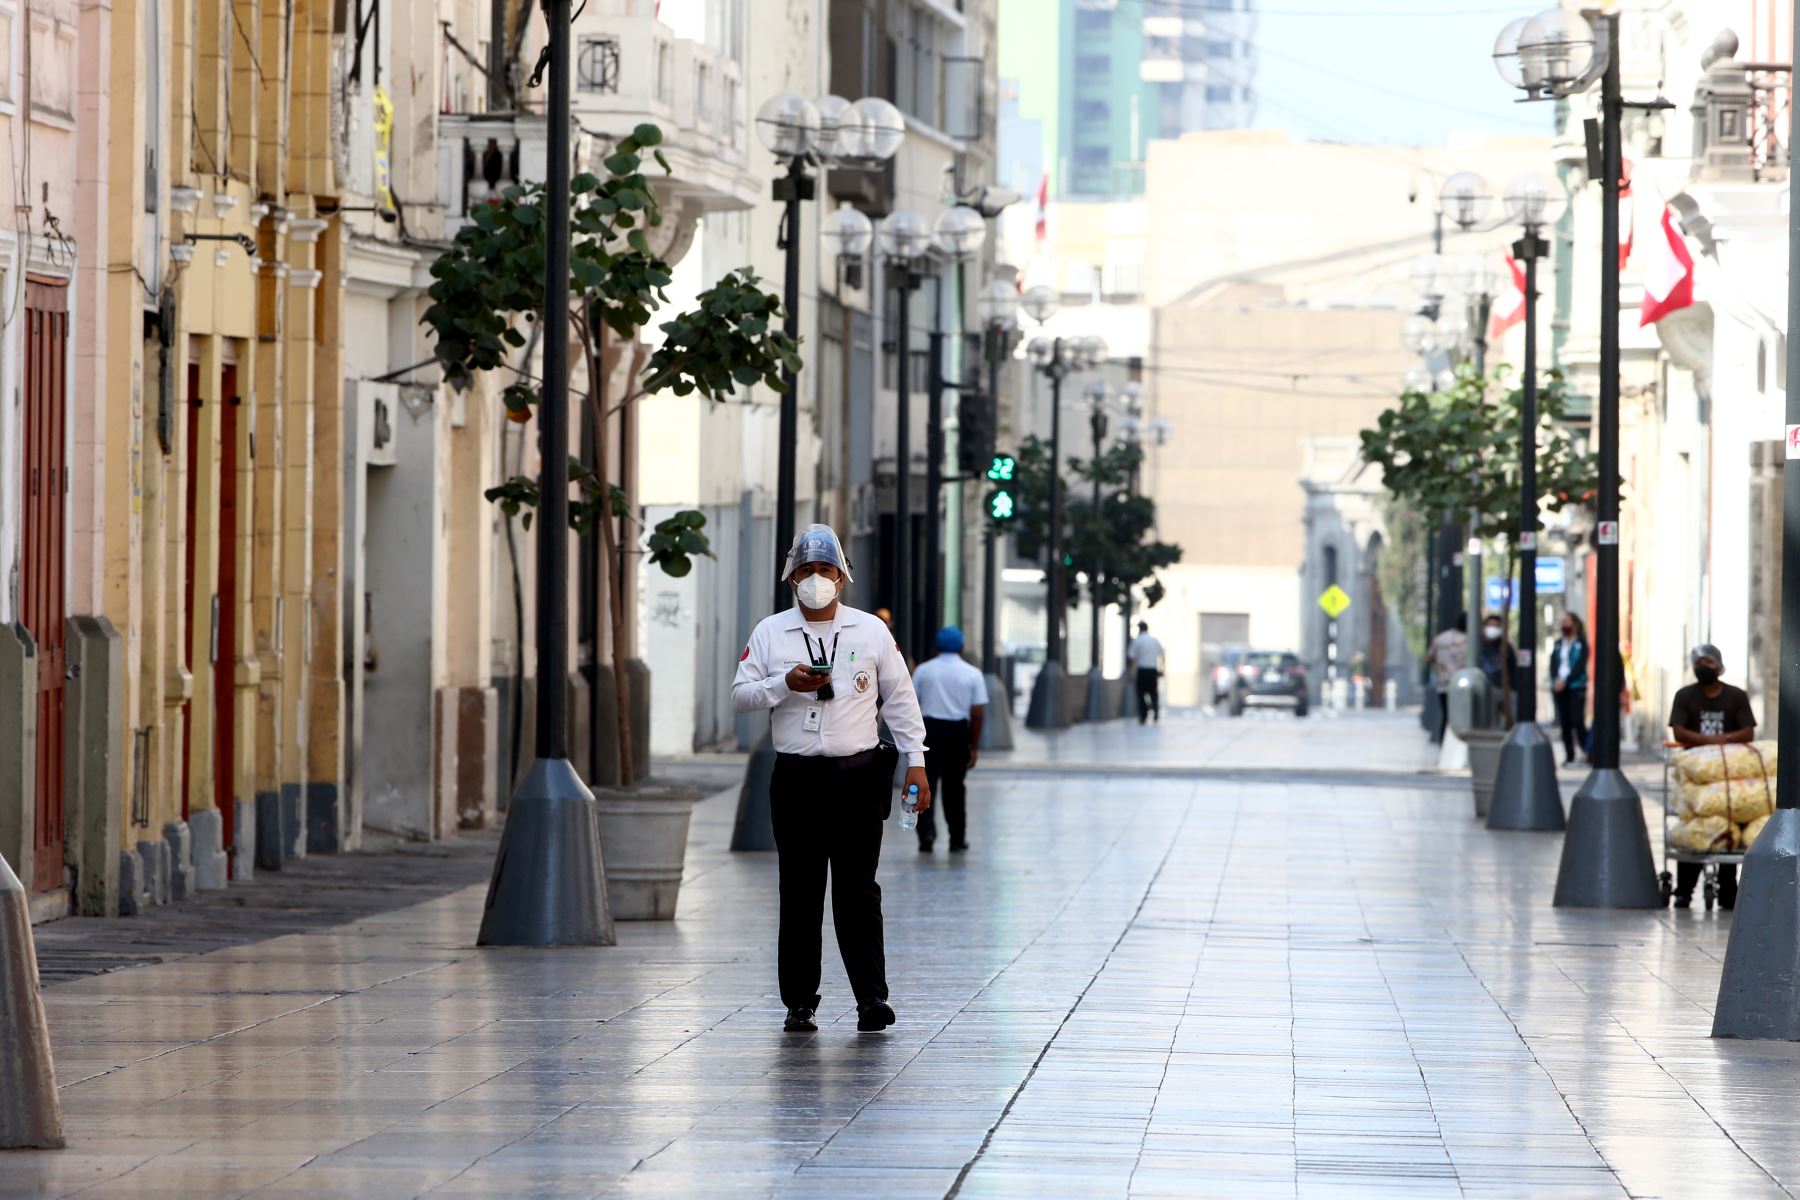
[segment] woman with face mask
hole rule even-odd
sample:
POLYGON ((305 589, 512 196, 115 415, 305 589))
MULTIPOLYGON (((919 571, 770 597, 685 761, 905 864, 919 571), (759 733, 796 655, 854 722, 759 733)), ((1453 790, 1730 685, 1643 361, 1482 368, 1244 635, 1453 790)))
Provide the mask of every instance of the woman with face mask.
POLYGON ((898 749, 907 756, 906 782, 918 787, 920 811, 929 808, 932 796, 924 765, 925 727, 909 671, 888 627, 874 616, 841 602, 842 589, 852 582, 850 565, 830 527, 816 524, 800 532, 789 551, 782 575, 796 600, 793 608, 766 618, 755 628, 739 662, 732 692, 737 711, 769 710, 776 761, 770 785, 771 818, 779 857, 778 973, 788 1032, 815 1032, 820 997, 823 907, 829 873, 838 945, 857 1004, 857 1030, 878 1033, 897 1019, 888 999, 879 883, 875 881, 883 829, 892 802, 894 761, 881 751, 878 721, 885 721, 898 749))
MULTIPOLYGON (((1690 663, 1696 682, 1680 689, 1674 697, 1669 718, 1672 739, 1683 746, 1696 746, 1753 742, 1757 722, 1746 691, 1722 682, 1723 656, 1715 645, 1702 643, 1690 651, 1690 663)), ((1701 872, 1700 863, 1678 862, 1674 902, 1676 908, 1687 908, 1701 872)), ((1719 904, 1724 910, 1734 909, 1737 890, 1736 866, 1725 863, 1718 868, 1719 904)))
POLYGON ((1581 618, 1565 611, 1550 660, 1550 681, 1555 709, 1565 751, 1565 766, 1575 766, 1578 749, 1585 755, 1587 736, 1585 716, 1589 683, 1588 676, 1589 646, 1581 618))
POLYGON ((1497 693, 1511 695, 1516 703, 1516 652, 1505 636, 1502 618, 1497 614, 1490 613, 1484 618, 1481 640, 1475 651, 1475 661, 1497 693))

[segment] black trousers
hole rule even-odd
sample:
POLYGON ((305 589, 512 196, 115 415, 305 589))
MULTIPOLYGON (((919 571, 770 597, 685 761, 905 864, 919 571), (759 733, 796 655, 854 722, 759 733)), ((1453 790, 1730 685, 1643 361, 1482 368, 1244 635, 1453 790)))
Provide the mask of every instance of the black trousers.
MULTIPOLYGON (((1702 874, 1702 864, 1679 861, 1676 872, 1675 894, 1690 898, 1702 874)), ((1721 903, 1727 906, 1734 906, 1737 892, 1737 866, 1733 864, 1720 864, 1718 868, 1718 896, 1721 903)))
POLYGON ((972 727, 969 721, 952 721, 925 717, 927 739, 926 769, 934 803, 920 815, 917 833, 921 846, 929 846, 936 838, 935 812, 939 806, 943 807, 952 846, 966 845, 966 784, 972 727))
POLYGON ((818 1007, 824 904, 828 873, 838 946, 858 1005, 888 999, 880 887, 876 879, 884 821, 891 803, 893 783, 878 754, 871 750, 845 759, 778 754, 771 784, 771 816, 778 851, 780 904, 778 966, 781 997, 787 1007, 818 1007))
POLYGON ((1136 672, 1136 686, 1139 704, 1139 716, 1140 724, 1151 718, 1160 719, 1158 695, 1159 673, 1153 668, 1138 668, 1136 672))
POLYGON ((1585 721, 1587 688, 1567 688, 1552 693, 1557 718, 1565 751, 1565 761, 1572 762, 1579 756, 1585 756, 1587 729, 1585 721))

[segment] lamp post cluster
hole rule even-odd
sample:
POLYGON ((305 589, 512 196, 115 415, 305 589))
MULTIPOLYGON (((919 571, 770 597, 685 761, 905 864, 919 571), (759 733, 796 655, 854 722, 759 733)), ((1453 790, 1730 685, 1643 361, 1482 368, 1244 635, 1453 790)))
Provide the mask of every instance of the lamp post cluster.
MULTIPOLYGON (((1061 387, 1068 374, 1093 368, 1106 357, 1105 340, 1093 335, 1069 338, 1038 335, 1029 342, 1026 350, 1034 368, 1050 381, 1051 436, 1049 450, 1049 518, 1046 545, 1046 619, 1045 660, 1035 682, 1027 716, 1028 728, 1065 728, 1069 723, 1064 684, 1067 663, 1063 632, 1065 585, 1063 581, 1061 454, 1061 387)), ((1027 289, 1021 300, 1026 313, 1040 329, 1057 312, 1060 302, 1055 290, 1043 284, 1027 289)))
POLYGON ((1595 559, 1595 625, 1592 649, 1594 710, 1592 768, 1571 805, 1554 899, 1559 907, 1660 907, 1662 902, 1638 793, 1620 770, 1620 703, 1623 687, 1619 610, 1619 202, 1622 171, 1621 124, 1626 107, 1667 108, 1666 100, 1628 105, 1621 95, 1617 14, 1593 11, 1587 17, 1556 8, 1508 23, 1495 41, 1494 60, 1501 76, 1531 100, 1562 99, 1600 85, 1601 149, 1589 172, 1598 172, 1602 187, 1600 331, 1595 559))

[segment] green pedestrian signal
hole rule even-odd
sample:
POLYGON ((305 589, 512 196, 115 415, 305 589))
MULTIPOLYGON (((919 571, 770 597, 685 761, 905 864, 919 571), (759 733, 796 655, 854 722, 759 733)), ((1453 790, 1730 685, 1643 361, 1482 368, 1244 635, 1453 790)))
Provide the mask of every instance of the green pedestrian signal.
POLYGON ((989 479, 996 482, 1008 482, 1013 480, 1016 464, 1015 457, 1008 455, 997 455, 993 457, 991 465, 986 474, 989 479))
POLYGON ((1016 517, 1016 508, 1014 498, 1010 491, 1003 489, 996 489, 990 494, 988 505, 991 519, 999 523, 1009 522, 1016 517))

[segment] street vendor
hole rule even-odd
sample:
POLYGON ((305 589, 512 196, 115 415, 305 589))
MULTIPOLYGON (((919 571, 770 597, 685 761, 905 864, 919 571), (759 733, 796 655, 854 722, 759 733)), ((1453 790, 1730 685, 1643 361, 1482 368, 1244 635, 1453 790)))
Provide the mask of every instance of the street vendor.
MULTIPOLYGON (((1669 719, 1672 740, 1684 747, 1753 742, 1757 723, 1746 691, 1721 681, 1724 666, 1722 653, 1713 644, 1703 643, 1690 650, 1690 664, 1696 681, 1678 690, 1673 699, 1669 719)), ((1702 868, 1699 863, 1678 862, 1673 904, 1678 908, 1688 908, 1702 868)), ((1718 871, 1720 907, 1728 911, 1734 908, 1737 889, 1736 865, 1722 864, 1718 871)))

